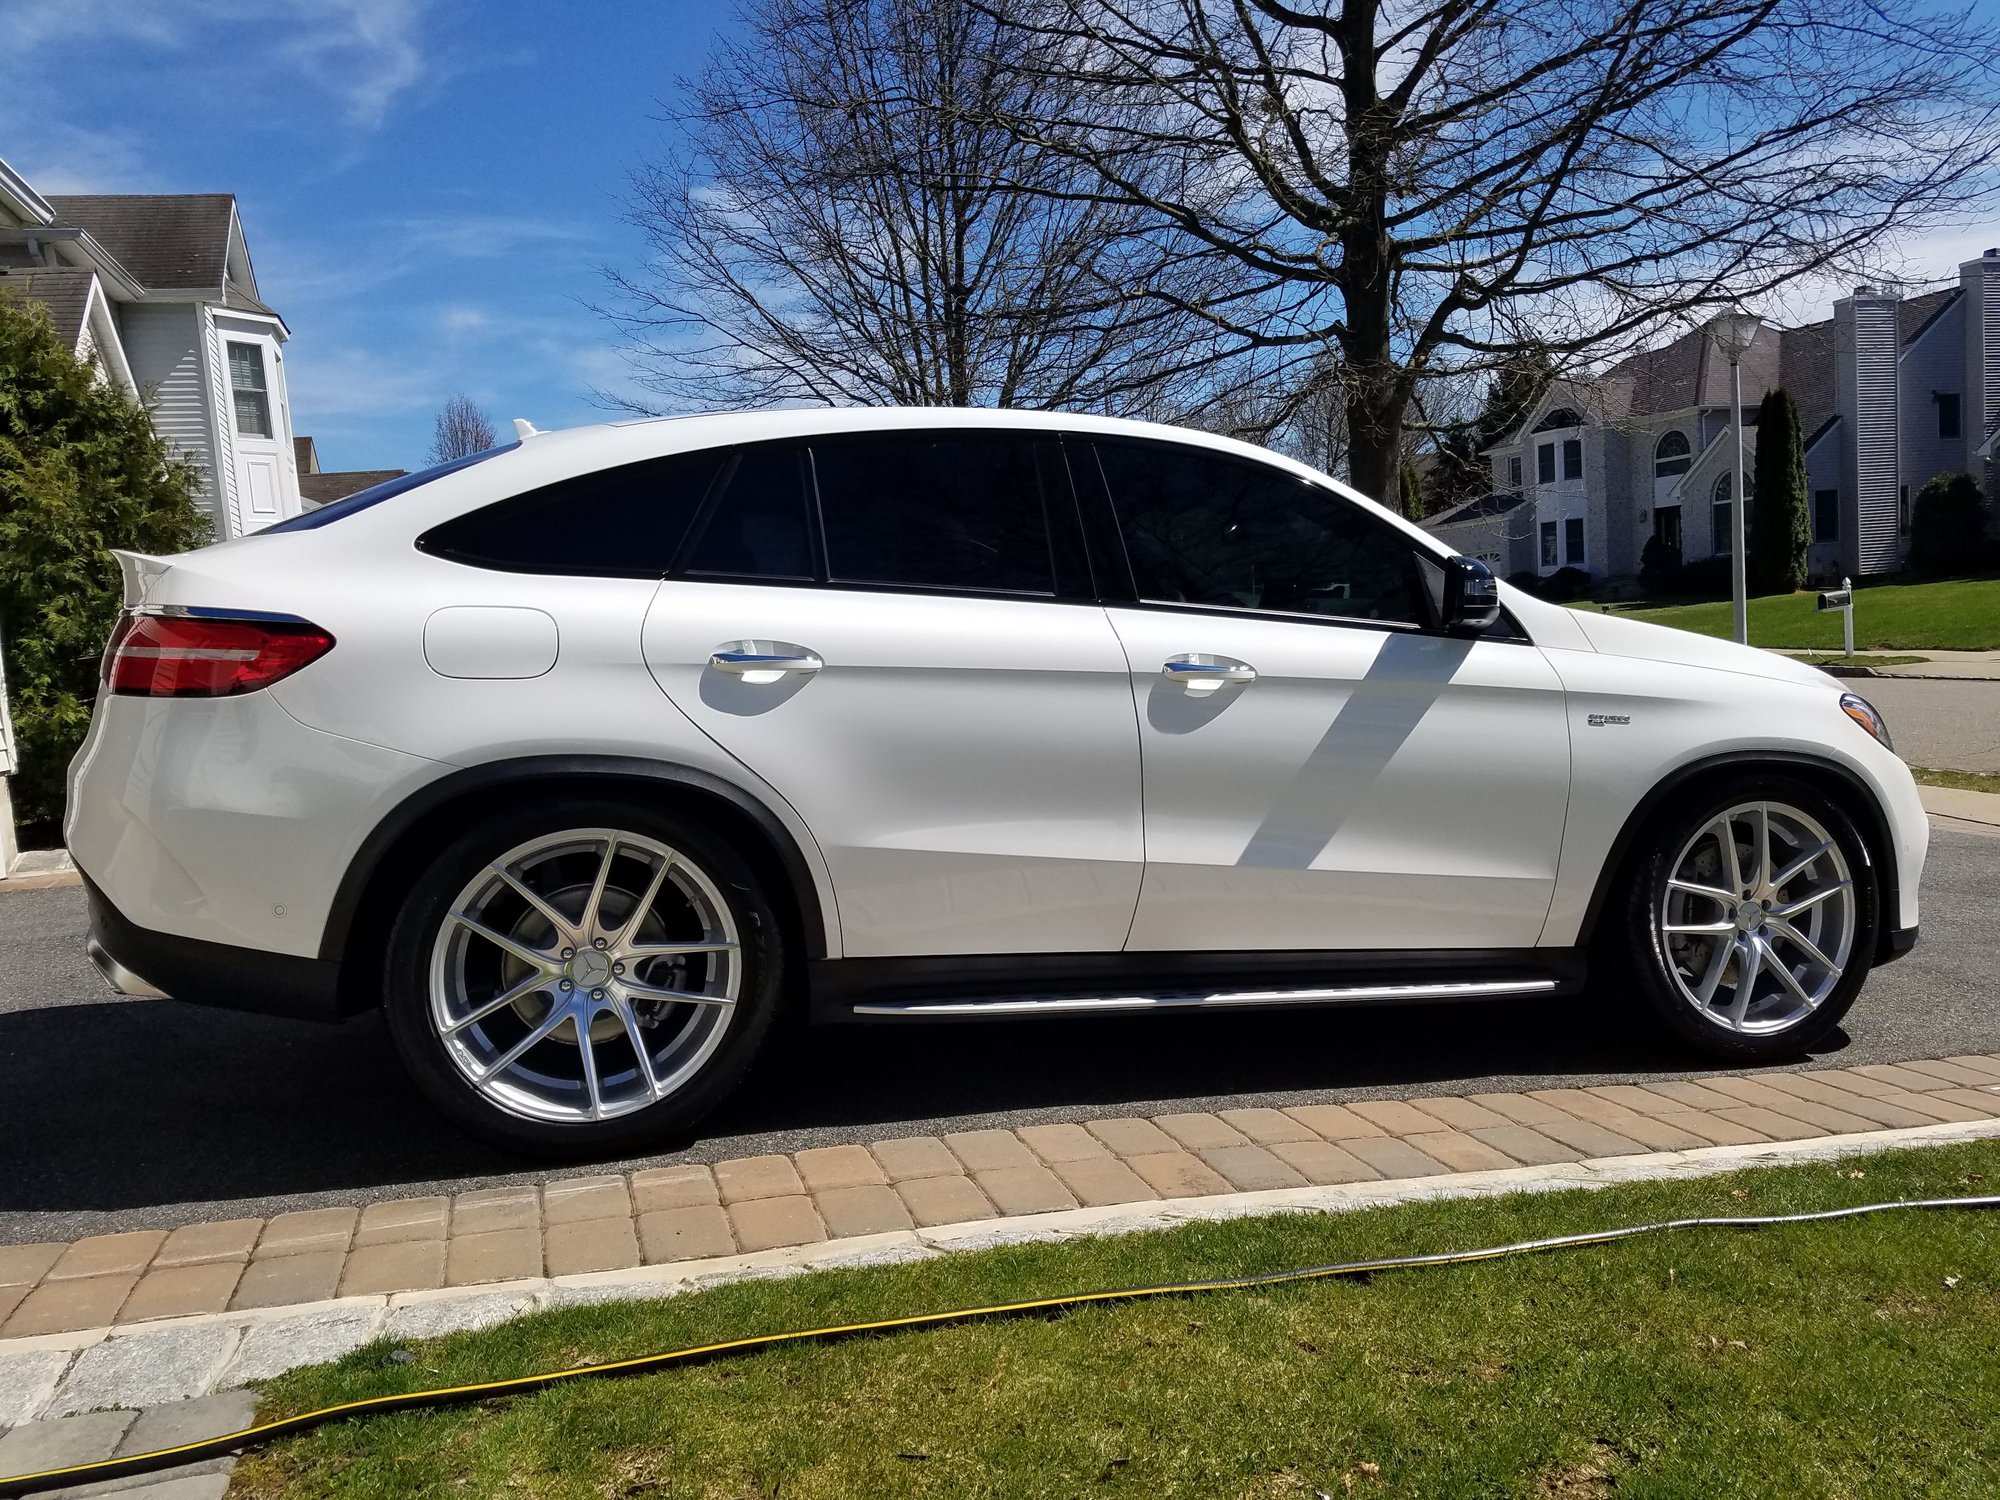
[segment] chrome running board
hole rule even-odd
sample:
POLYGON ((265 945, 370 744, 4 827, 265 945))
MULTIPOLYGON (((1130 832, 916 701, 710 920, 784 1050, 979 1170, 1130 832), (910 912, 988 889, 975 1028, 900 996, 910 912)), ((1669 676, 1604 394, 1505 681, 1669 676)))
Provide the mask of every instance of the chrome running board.
POLYGON ((1099 996, 1030 995, 942 1000, 892 1000, 857 1003, 851 1008, 854 1015, 883 1017, 1016 1016, 1409 1001, 1439 1001, 1555 993, 1560 983, 1555 977, 1419 983, 1369 984, 1278 989, 1099 996))

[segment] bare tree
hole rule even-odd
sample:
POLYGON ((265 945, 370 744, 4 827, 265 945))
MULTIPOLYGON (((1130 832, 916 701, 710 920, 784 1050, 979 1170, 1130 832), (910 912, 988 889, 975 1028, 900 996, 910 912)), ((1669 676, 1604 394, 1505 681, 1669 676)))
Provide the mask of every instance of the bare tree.
POLYGON ((1225 378, 1216 325, 1187 308, 1234 298, 1218 264, 1187 253, 1174 226, 1096 193, 1093 171, 1018 138, 997 120, 1065 111, 1064 81, 1050 70, 1019 70, 997 54, 995 22, 960 0, 745 0, 746 35, 722 45, 701 78, 683 84, 688 154, 635 172, 630 219, 646 235, 651 257, 638 273, 612 273, 614 316, 628 337, 642 385, 675 403, 754 406, 792 402, 1030 406, 1176 415, 1202 403, 1225 378))
POLYGON ((462 392, 449 397, 434 419, 434 441, 427 460, 432 464, 440 464, 491 448, 497 444, 496 433, 483 409, 462 392))
POLYGON ((1141 208, 1237 267, 1236 298, 1186 307, 1238 345, 1283 353, 1342 380, 1350 478, 1369 494, 1394 496, 1406 424, 1421 421, 1420 388, 1438 374, 1482 380, 1532 345, 1573 371, 1638 344, 1669 319, 1772 293, 1806 275, 1876 275, 1892 235, 1949 220, 1990 199, 2000 130, 2000 31, 1977 10, 1941 11, 1882 0, 967 0, 1018 37, 1021 66, 1066 86, 1008 109, 1019 139, 1093 169, 1087 200, 1141 208))

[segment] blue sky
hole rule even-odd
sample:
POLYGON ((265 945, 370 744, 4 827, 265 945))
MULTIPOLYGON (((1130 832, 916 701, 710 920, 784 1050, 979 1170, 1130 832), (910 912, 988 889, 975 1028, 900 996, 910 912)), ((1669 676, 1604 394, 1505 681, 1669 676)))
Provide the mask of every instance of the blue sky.
POLYGON ((0 56, 8 59, 0 104, 0 154, 43 193, 229 191, 237 195, 261 292, 293 330, 287 361, 295 432, 314 435, 326 468, 420 467, 437 406, 457 389, 480 401, 501 429, 517 414, 548 428, 606 418, 592 390, 624 387, 627 371, 608 325, 583 304, 604 299, 603 265, 635 266, 643 248, 620 216, 625 173, 668 140, 655 116, 678 76, 693 72, 733 13, 729 0, 599 4, 393 0, 13 0, 0 6, 0 56))
MULTIPOLYGON (((606 418, 598 392, 632 389, 612 328, 585 304, 605 299, 602 266, 636 267, 643 245, 620 217, 626 173, 672 140, 656 117, 679 77, 698 70, 716 34, 732 24, 732 0, 0 0, 0 154, 45 193, 230 191, 238 195, 261 292, 293 329, 287 364, 295 431, 316 437, 325 468, 419 467, 439 404, 460 389, 484 406, 502 431, 516 415, 548 428, 606 418)), ((1931 235, 1905 246, 1910 279, 1933 285, 2000 233, 1992 226, 1931 235)), ((1835 287, 1801 287, 1768 312, 1787 322, 1826 315, 1835 287)))

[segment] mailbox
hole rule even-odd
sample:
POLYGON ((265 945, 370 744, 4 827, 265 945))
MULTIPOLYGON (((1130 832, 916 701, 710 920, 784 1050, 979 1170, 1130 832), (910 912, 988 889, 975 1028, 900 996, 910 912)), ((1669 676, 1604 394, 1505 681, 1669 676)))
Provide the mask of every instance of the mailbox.
POLYGON ((1817 597, 1817 609, 1822 612, 1846 609, 1852 605, 1852 591, 1850 587, 1820 592, 1817 597))

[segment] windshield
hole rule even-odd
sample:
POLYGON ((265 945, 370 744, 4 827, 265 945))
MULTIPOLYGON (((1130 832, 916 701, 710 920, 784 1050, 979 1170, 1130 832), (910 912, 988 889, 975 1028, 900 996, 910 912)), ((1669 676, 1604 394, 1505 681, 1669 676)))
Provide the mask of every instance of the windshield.
POLYGON ((316 529, 368 508, 449 474, 518 448, 521 442, 516 441, 461 457, 421 471, 403 475, 261 529, 257 534, 268 534, 316 529))

